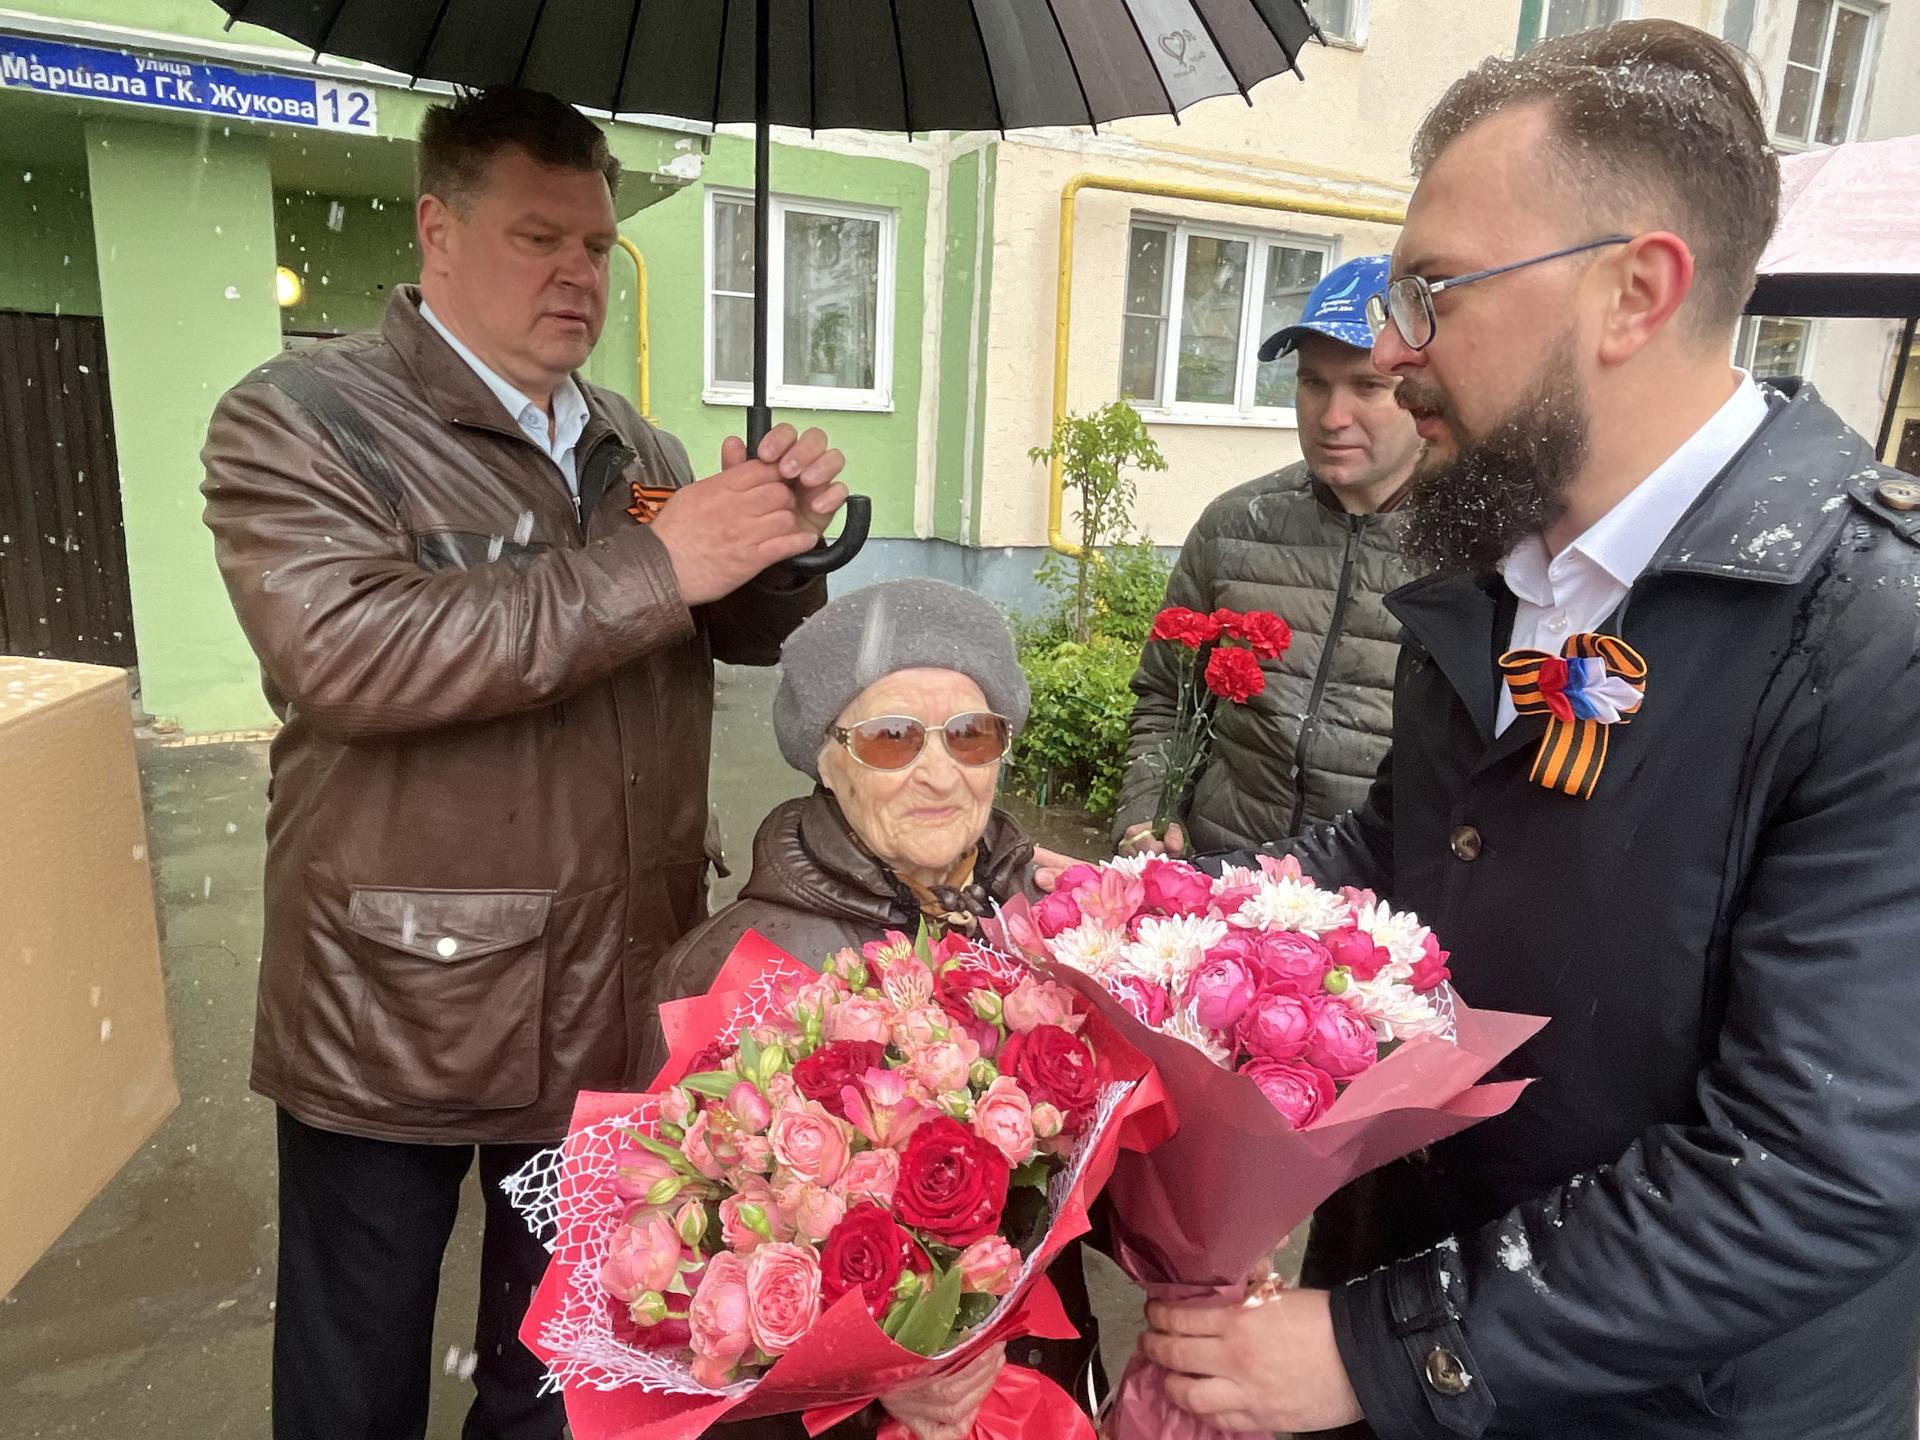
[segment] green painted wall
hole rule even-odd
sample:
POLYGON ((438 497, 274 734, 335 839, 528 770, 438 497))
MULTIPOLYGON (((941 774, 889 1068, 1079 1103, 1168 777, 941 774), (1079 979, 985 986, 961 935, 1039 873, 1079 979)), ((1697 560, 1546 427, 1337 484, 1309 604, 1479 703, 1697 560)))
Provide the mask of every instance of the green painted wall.
POLYGON ((283 327, 294 332, 348 332, 378 327, 393 285, 417 281, 419 272, 412 203, 406 198, 335 197, 305 191, 276 194, 274 208, 277 259, 301 276, 305 288, 299 303, 283 312, 283 327))
POLYGON ((956 158, 947 170, 948 202, 939 356, 940 382, 935 463, 934 530, 939 539, 977 545, 986 394, 984 384, 969 381, 980 373, 989 317, 993 235, 993 187, 997 150, 991 146, 956 158))
POLYGON ((30 312, 99 315, 100 303, 86 173, 74 169, 18 169, 8 166, 0 174, 0 309, 30 312))
POLYGON ((269 720, 250 651, 232 614, 200 515, 198 452, 213 403, 251 366, 279 351, 281 330, 271 282, 275 259, 271 170, 265 146, 251 136, 224 137, 118 119, 89 121, 86 140, 134 607, 146 709, 199 732, 250 727, 269 720))
MULTIPOLYGON (((905 162, 774 146, 772 187, 776 194, 889 207, 898 211, 892 411, 885 413, 797 410, 776 412, 776 418, 821 426, 848 458, 846 481, 874 501, 873 534, 894 537, 914 535, 922 335, 926 320, 924 266, 929 178, 926 168, 905 162)), ((709 405, 703 401, 705 185, 695 185, 634 217, 623 229, 646 255, 651 277, 652 396, 655 419, 686 442, 697 475, 717 467, 721 439, 741 432, 745 416, 735 405, 709 405)), ((703 184, 726 188, 752 187, 752 144, 747 140, 717 136, 704 169, 703 184)))

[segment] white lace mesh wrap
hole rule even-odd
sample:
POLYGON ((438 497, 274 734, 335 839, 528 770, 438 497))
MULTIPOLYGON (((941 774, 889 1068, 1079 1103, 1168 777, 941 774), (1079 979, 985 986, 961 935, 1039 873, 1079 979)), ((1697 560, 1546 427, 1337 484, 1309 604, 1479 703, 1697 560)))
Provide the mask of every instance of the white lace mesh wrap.
MULTIPOLYGON (((631 1145, 623 1130, 657 1133, 657 1097, 641 1096, 632 1109, 571 1134, 561 1146, 540 1152, 500 1185, 514 1207, 569 1273, 563 1304, 542 1330, 541 1341, 553 1355, 546 1384, 549 1391, 564 1386, 586 1386, 604 1391, 633 1386, 659 1392, 705 1396, 745 1394, 755 1382, 742 1379, 718 1393, 700 1385, 674 1354, 644 1350, 620 1340, 613 1331, 608 1298, 597 1281, 622 1209, 609 1195, 617 1153, 631 1145)), ((1080 1175, 1094 1148, 1090 1142, 1105 1131, 1134 1082, 1103 1086, 1089 1130, 1066 1169, 1052 1179, 1049 1196, 1054 1211, 1080 1175)), ((715 1039, 732 1044, 742 1032, 781 1014, 780 981, 768 976, 747 991, 715 1039)), ((1031 972, 1018 959, 982 952, 976 963, 1010 980, 1031 972)), ((985 1324, 996 1322, 1032 1273, 1031 1257, 1022 1266, 1014 1291, 1001 1300, 985 1324)), ((967 1347, 964 1341, 947 1354, 957 1354, 967 1347)))

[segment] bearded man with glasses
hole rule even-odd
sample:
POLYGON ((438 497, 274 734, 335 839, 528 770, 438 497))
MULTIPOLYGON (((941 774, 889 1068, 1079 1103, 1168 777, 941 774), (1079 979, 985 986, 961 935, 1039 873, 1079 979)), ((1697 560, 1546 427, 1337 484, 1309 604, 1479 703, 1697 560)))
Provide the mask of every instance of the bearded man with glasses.
POLYGON ((1778 168, 1741 57, 1717 39, 1676 23, 1646 20, 1548 41, 1459 80, 1425 122, 1413 150, 1419 180, 1381 305, 1375 356, 1426 443, 1407 502, 1409 556, 1432 573, 1388 599, 1404 628, 1392 751, 1362 809, 1285 846, 1320 883, 1369 887, 1432 924, 1472 1005, 1552 1017, 1496 1076, 1533 1080, 1511 1112, 1359 1180, 1317 1214, 1303 1288, 1250 1307, 1150 1306, 1146 1353, 1171 1370, 1175 1400, 1227 1430, 1350 1431, 1392 1440, 1737 1436, 1744 1440, 1912 1440, 1920 1343, 1920 988, 1914 966, 1920 923, 1920 487, 1890 471, 1802 380, 1763 387, 1729 364, 1730 343, 1778 210, 1778 168))

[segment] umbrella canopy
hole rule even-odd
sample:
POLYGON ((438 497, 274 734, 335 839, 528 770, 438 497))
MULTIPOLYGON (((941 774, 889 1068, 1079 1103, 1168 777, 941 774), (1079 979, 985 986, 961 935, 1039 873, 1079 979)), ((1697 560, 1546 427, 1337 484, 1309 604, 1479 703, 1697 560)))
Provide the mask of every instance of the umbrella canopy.
POLYGON ((1761 261, 1759 283, 1747 310, 1754 314, 1903 318, 1920 315, 1920 135, 1888 140, 1852 143, 1783 158, 1781 221, 1761 261))
POLYGON ((1247 93, 1257 82, 1293 68, 1296 55, 1317 33, 1300 0, 766 0, 769 82, 766 105, 755 99, 760 5, 754 0, 215 0, 232 20, 258 24, 320 51, 364 60, 407 75, 474 87, 513 84, 545 91, 581 106, 619 114, 657 114, 714 124, 763 122, 809 129, 852 128, 907 133, 1102 124, 1119 118, 1177 111, 1212 96, 1247 93))
MULTIPOLYGON (((913 133, 1085 125, 1150 114, 1173 114, 1203 99, 1238 93, 1295 66, 1296 54, 1319 33, 1300 0, 214 0, 230 19, 264 26, 310 47, 407 74, 475 88, 514 85, 541 90, 588 109, 756 126, 755 275, 767 274, 771 124, 913 133)), ((753 448, 772 424, 767 399, 767 290, 755 279, 753 401, 747 412, 747 440, 753 448)), ((830 548, 789 563, 802 572, 825 573, 849 561, 865 541, 871 504, 853 495, 841 537, 830 548)))

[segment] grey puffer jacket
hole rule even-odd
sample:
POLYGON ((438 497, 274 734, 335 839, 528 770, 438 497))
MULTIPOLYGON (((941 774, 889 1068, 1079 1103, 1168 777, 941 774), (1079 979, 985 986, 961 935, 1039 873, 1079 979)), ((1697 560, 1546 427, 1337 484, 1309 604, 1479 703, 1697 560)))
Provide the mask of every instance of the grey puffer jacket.
MULTIPOLYGON (((1298 833, 1307 825, 1332 820, 1360 804, 1389 745, 1400 624, 1386 612, 1383 597, 1410 578, 1399 556, 1399 521, 1390 513, 1351 516, 1300 462, 1228 491, 1209 504, 1182 549, 1164 603, 1208 613, 1218 608, 1273 611, 1290 625, 1295 639, 1283 658, 1265 663, 1266 689, 1244 706, 1220 704, 1214 715, 1214 749, 1182 811, 1190 849, 1199 852, 1254 846, 1298 833)), ((1177 677, 1170 646, 1150 643, 1131 686, 1138 697, 1132 719, 1129 768, 1115 820, 1115 842, 1132 826, 1152 819, 1161 785, 1158 751, 1177 714, 1177 677)))

